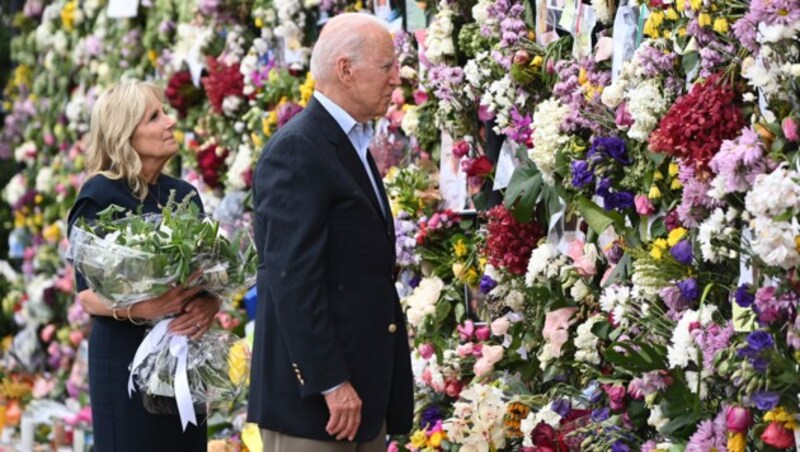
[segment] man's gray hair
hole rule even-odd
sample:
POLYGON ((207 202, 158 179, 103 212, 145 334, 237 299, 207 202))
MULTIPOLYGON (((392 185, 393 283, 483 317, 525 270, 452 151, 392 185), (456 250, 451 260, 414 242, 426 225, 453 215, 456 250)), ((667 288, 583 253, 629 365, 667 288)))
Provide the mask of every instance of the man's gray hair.
POLYGON ((371 36, 363 31, 363 25, 377 25, 388 31, 388 23, 370 14, 362 13, 345 13, 336 16, 327 21, 313 49, 310 61, 310 71, 317 82, 324 82, 332 80, 336 62, 340 56, 344 55, 353 62, 359 62, 371 36))

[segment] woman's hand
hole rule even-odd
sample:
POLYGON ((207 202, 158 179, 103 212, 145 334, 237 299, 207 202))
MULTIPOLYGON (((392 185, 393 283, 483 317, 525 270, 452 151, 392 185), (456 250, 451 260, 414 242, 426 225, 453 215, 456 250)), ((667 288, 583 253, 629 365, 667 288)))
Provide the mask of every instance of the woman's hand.
POLYGON ((204 290, 201 286, 186 288, 180 286, 174 288, 155 298, 137 303, 131 307, 130 314, 132 317, 150 320, 169 316, 182 313, 187 303, 204 290))
POLYGON ((211 328, 221 305, 216 297, 212 295, 204 294, 194 297, 186 306, 183 313, 170 322, 169 330, 172 334, 189 336, 192 340, 197 340, 211 328))

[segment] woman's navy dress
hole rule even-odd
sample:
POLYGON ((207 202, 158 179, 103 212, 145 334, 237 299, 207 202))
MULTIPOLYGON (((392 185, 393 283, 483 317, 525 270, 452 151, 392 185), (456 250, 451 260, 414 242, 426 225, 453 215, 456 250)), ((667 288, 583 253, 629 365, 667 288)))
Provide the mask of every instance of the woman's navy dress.
MULTIPOLYGON (((129 366, 147 331, 147 326, 138 326, 128 321, 118 321, 111 317, 94 316, 89 342, 89 380, 94 436, 94 450, 98 452, 118 452, 123 451, 150 452, 205 451, 207 447, 207 427, 205 421, 196 426, 189 424, 184 433, 178 415, 161 415, 151 414, 144 409, 140 394, 136 392, 129 398, 127 388, 129 366)), ((181 202, 187 195, 194 194, 193 200, 202 208, 199 196, 192 186, 187 182, 164 175, 159 176, 157 183, 149 186, 150 192, 143 203, 134 197, 124 180, 112 180, 100 175, 91 178, 83 186, 69 215, 69 230, 79 217, 91 220, 112 203, 134 212, 143 205, 142 213, 161 213, 158 204, 165 205, 172 189, 176 192, 176 200, 181 202)), ((76 286, 78 293, 88 288, 83 277, 76 272, 76 286)))

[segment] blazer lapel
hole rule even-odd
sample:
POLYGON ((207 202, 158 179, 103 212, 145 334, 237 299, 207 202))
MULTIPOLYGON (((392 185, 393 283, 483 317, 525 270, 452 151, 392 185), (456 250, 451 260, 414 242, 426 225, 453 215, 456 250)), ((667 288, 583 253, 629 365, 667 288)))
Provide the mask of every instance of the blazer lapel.
MULTIPOLYGON (((316 118, 329 140, 334 146, 338 158, 358 184, 373 206, 375 210, 376 214, 380 215, 385 221, 386 217, 381 208, 372 185, 364 167, 359 158, 355 149, 346 134, 341 129, 334 119, 316 99, 312 97, 306 109, 316 118)), ((383 188, 379 178, 376 182, 383 196, 383 188)))
POLYGON ((383 182, 376 164, 369 150, 367 152, 367 160, 380 194, 382 203, 385 207, 383 211, 383 215, 387 225, 387 233, 388 231, 393 243, 394 241, 394 225, 393 218, 389 204, 388 196, 387 196, 383 182))

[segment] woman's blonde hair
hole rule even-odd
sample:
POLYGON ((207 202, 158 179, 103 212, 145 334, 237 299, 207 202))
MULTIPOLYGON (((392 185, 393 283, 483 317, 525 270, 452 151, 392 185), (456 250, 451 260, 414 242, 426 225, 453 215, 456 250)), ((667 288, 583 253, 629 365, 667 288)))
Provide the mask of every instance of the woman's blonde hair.
POLYGON ((155 99, 163 103, 164 97, 162 89, 151 83, 133 80, 115 84, 100 95, 93 106, 91 117, 87 155, 87 179, 97 175, 102 175, 113 180, 125 179, 134 196, 143 201, 148 193, 148 185, 141 175, 142 166, 140 158, 130 142, 136 128, 145 114, 148 100, 155 99))

